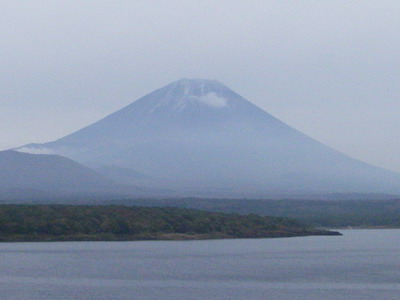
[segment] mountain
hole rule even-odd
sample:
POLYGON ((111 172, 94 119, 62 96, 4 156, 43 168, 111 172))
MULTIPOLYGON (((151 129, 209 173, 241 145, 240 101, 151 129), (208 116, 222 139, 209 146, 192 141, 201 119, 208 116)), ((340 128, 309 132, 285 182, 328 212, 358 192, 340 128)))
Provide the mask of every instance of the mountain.
POLYGON ((147 179, 152 180, 149 177, 141 173, 129 168, 124 168, 113 166, 102 166, 104 167, 99 167, 94 169, 96 172, 117 182, 129 185, 133 182, 143 181, 147 179))
POLYGON ((88 166, 99 168, 103 167, 125 170, 112 174, 127 173, 127 169, 132 170, 132 174, 141 174, 144 176, 131 176, 132 183, 172 189, 186 195, 232 196, 237 197, 264 196, 277 194, 322 193, 391 193, 400 194, 400 174, 375 167, 349 157, 324 145, 287 125, 248 101, 217 81, 196 79, 183 79, 172 83, 141 98, 128 106, 85 128, 53 142, 42 144, 32 144, 22 147, 18 151, 54 153, 68 157, 88 166))
MULTIPOLYGON (((34 154, 24 153, 9 150, 7 151, 0 151, 0 200, 19 200, 23 201, 28 200, 55 201, 74 200, 80 202, 93 199, 104 199, 140 197, 146 196, 157 197, 170 191, 169 190, 151 189, 130 184, 119 183, 109 179, 98 171, 82 165, 70 159, 57 155, 34 154)), ((109 172, 107 168, 102 171, 109 172)))
POLYGON ((29 154, 8 150, 10 151, 0 151, 0 196, 9 198, 20 198, 29 196, 34 197, 41 197, 45 195, 68 192, 69 193, 91 192, 103 190, 114 185, 109 179, 98 174, 92 170, 70 159, 56 155, 29 154))

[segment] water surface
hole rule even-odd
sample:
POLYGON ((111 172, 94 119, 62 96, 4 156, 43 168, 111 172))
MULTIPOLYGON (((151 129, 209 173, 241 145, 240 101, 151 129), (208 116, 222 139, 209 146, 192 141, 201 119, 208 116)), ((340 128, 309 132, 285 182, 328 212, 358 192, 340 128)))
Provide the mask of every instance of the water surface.
POLYGON ((0 243, 0 298, 21 300, 64 299, 258 299, 399 299, 400 291, 400 230, 343 230, 344 236, 265 239, 247 239, 192 241, 105 242, 4 243, 0 243))

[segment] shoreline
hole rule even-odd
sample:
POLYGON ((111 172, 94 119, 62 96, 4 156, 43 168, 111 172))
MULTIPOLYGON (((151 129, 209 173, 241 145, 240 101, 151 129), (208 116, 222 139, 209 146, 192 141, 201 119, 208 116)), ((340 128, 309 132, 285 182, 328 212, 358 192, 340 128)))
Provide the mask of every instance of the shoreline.
POLYGON ((125 236, 97 235, 85 236, 81 235, 65 236, 26 236, 17 235, 6 237, 8 236, 0 236, 0 244, 2 243, 47 242, 122 242, 145 241, 190 241, 201 240, 244 239, 264 239, 283 238, 298 237, 321 236, 342 236, 343 234, 337 231, 331 230, 323 230, 321 231, 313 231, 296 234, 294 233, 276 234, 272 233, 270 235, 246 236, 236 237, 217 233, 209 234, 191 234, 171 233, 161 234, 150 236, 125 236))

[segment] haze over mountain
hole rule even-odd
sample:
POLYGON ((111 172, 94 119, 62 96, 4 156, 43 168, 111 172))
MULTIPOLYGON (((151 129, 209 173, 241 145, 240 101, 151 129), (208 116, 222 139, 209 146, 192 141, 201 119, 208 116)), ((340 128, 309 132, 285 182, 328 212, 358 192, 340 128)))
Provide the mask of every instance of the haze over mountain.
POLYGON ((259 108, 217 81, 196 79, 183 79, 172 83, 141 98, 130 105, 87 127, 53 142, 42 144, 32 144, 21 147, 18 151, 36 153, 53 153, 68 157, 88 166, 108 171, 113 178, 121 182, 157 188, 168 188, 184 194, 240 197, 253 196, 263 196, 277 194, 348 192, 375 193, 400 193, 400 174, 375 167, 349 157, 330 148, 294 129, 259 108))
POLYGON ((46 195, 54 195, 78 193, 83 193, 104 191, 115 185, 108 179, 98 174, 89 168, 81 165, 67 158, 56 155, 31 154, 12 151, 0 151, 0 198, 4 198, 7 195, 12 198, 30 197, 34 198, 46 195))
POLYGON ((94 170, 86 166, 84 166, 68 158, 57 155, 23 153, 9 150, 0 152, 0 200, 35 200, 48 201, 73 200, 82 201, 90 199, 105 199, 122 198, 136 196, 150 196, 155 197, 166 192, 155 188, 151 189, 139 187, 131 183, 116 182, 102 175, 101 170, 94 170))

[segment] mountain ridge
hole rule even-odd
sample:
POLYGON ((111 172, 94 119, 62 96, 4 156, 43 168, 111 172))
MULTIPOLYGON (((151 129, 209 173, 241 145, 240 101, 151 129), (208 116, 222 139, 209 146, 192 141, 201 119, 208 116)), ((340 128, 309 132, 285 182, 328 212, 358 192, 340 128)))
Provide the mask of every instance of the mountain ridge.
POLYGON ((94 171, 68 158, 59 155, 37 154, 29 154, 10 150, 0 151, 0 163, 1 167, 0 172, 0 188, 7 189, 19 188, 30 189, 62 190, 84 190, 112 185, 112 181, 100 175, 94 171))

